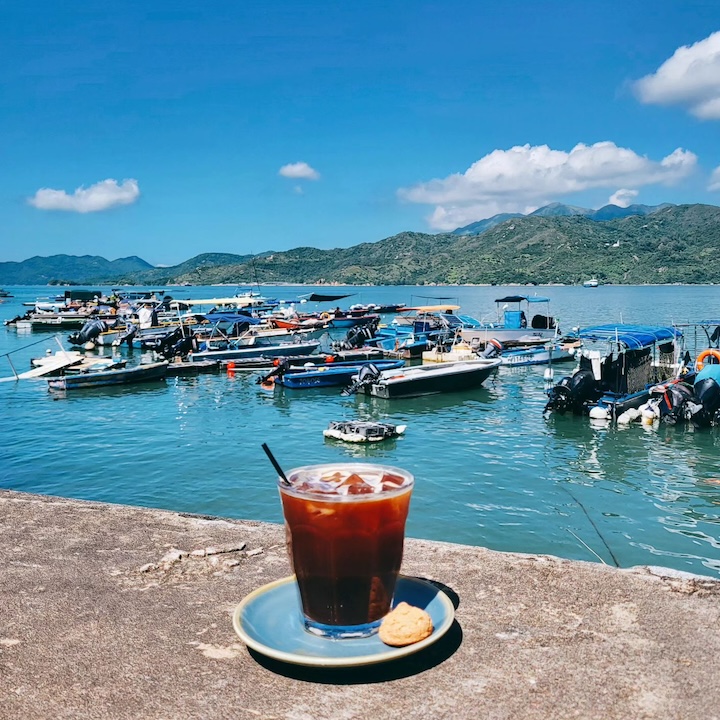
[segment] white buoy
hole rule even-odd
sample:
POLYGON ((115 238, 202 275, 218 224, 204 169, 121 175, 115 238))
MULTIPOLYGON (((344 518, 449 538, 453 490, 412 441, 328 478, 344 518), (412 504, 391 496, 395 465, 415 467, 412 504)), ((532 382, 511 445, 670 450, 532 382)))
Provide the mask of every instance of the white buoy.
POLYGON ((554 377, 554 370, 549 367, 545 369, 544 373, 544 377, 545 381, 552 381, 554 377))
POLYGON ((640 409, 636 408, 630 408, 617 417, 617 421, 619 425, 628 425, 636 420, 640 417, 641 413, 640 409))
POLYGON ((607 408, 598 406, 592 407, 589 412, 590 419, 605 420, 609 419, 609 412, 607 408))

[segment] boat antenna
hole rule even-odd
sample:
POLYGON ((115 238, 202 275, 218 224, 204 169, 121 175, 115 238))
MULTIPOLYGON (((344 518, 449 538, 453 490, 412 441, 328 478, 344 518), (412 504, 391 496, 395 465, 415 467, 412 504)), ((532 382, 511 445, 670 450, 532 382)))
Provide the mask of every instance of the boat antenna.
POLYGON ((258 276, 257 269, 255 261, 255 257, 253 254, 251 261, 253 269, 256 285, 259 293, 260 289, 260 286, 258 276))

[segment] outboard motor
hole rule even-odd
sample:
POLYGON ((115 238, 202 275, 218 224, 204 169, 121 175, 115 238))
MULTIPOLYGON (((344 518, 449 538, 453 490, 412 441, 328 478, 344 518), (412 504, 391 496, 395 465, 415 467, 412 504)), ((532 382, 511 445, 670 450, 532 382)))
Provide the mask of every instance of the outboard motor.
POLYGON ((369 363, 362 366, 354 382, 349 386, 341 391, 341 396, 348 396, 356 393, 366 386, 375 383, 381 376, 381 372, 374 363, 369 363))
POLYGON ((685 418, 693 423, 694 427, 708 427, 712 425, 720 424, 720 386, 714 377, 705 376, 696 381, 694 385, 694 400, 687 402, 685 408, 685 418))
POLYGON ((479 357, 489 359, 499 357, 504 350, 503 344, 498 340, 492 337, 487 343, 485 347, 481 352, 477 352, 479 357))
POLYGON ((548 390, 549 400, 545 407, 544 412, 551 410, 562 415, 571 410, 575 415, 586 414, 588 405, 600 399, 602 392, 599 385, 590 369, 577 370, 572 376, 564 376, 557 385, 548 390))
POLYGON ((283 357, 275 360, 273 369, 271 372, 264 376, 257 378, 256 383, 266 387, 274 385, 274 378, 283 375, 291 365, 287 357, 283 357))
POLYGON ((86 321, 86 322, 79 332, 73 333, 68 336, 68 341, 74 345, 83 345, 88 342, 95 339, 97 336, 106 330, 108 326, 105 321, 96 319, 86 321))
POLYGON ((197 341, 194 335, 185 335, 180 328, 176 328, 174 331, 159 338, 155 342, 154 349, 162 358, 168 361, 177 356, 184 357, 190 352, 197 349, 197 341))
POLYGON ((334 347, 339 350, 349 350, 362 347, 371 339, 375 337, 379 321, 376 319, 367 323, 350 328, 345 337, 337 343, 334 343, 334 347))
POLYGON ((693 399, 693 390, 687 385, 679 382, 666 385, 662 385, 658 386, 652 390, 651 394, 657 401, 657 411, 659 414, 660 421, 670 425, 674 425, 680 420, 685 418, 686 407, 687 403, 693 399))
POLYGON ((132 348, 132 340, 135 336, 138 330, 137 326, 132 323, 128 323, 126 326, 125 332, 117 337, 113 342, 113 347, 121 346, 125 342, 127 342, 128 346, 132 348))

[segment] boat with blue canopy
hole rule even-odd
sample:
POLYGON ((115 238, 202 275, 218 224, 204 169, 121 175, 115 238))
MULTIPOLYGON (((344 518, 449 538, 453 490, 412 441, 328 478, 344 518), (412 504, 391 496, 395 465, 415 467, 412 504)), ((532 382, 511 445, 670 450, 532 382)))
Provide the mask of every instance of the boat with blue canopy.
POLYGON ((548 399, 545 409, 562 415, 569 411, 576 415, 587 415, 599 419, 616 419, 627 410, 638 408, 649 400, 652 386, 677 378, 683 335, 678 327, 626 324, 606 324, 582 329, 577 334, 581 344, 576 351, 578 366, 572 374, 564 377, 547 391, 548 399))

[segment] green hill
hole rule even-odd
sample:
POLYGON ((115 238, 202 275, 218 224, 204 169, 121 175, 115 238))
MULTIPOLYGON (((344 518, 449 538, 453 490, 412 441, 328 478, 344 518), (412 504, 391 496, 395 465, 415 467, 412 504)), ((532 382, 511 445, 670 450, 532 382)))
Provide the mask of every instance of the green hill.
POLYGON ((33 257, 21 262, 0 262, 0 285, 66 284, 87 284, 124 275, 131 277, 153 268, 153 266, 140 258, 133 256, 110 261, 100 256, 73 256, 61 254, 48 257, 33 257))
POLYGON ((660 283, 720 283, 720 264, 712 262, 720 247, 720 208, 706 205, 684 205, 665 208, 650 215, 640 215, 599 222, 579 216, 512 218, 478 235, 466 236, 404 233, 373 243, 362 244, 345 249, 323 250, 304 248, 270 254, 250 262, 204 268, 174 278, 199 284, 220 282, 244 284, 257 280, 263 282, 377 284, 474 283, 478 284, 553 283, 578 284, 593 276, 606 283, 627 284, 660 283))
POLYGON ((370 284, 416 284, 439 283, 475 284, 554 283, 578 284, 593 276, 606 283, 624 284, 693 283, 720 283, 720 264, 715 262, 720 248, 720 207, 699 204, 664 207, 651 213, 598 221, 580 215, 512 217, 476 235, 403 233, 375 242, 328 250, 303 247, 283 252, 266 252, 260 255, 202 254, 174 267, 155 268, 136 257, 110 262, 102 258, 59 256, 32 259, 19 263, 0 263, 0 284, 37 284, 61 279, 78 283, 195 284, 226 283, 244 285, 258 282, 370 284))

